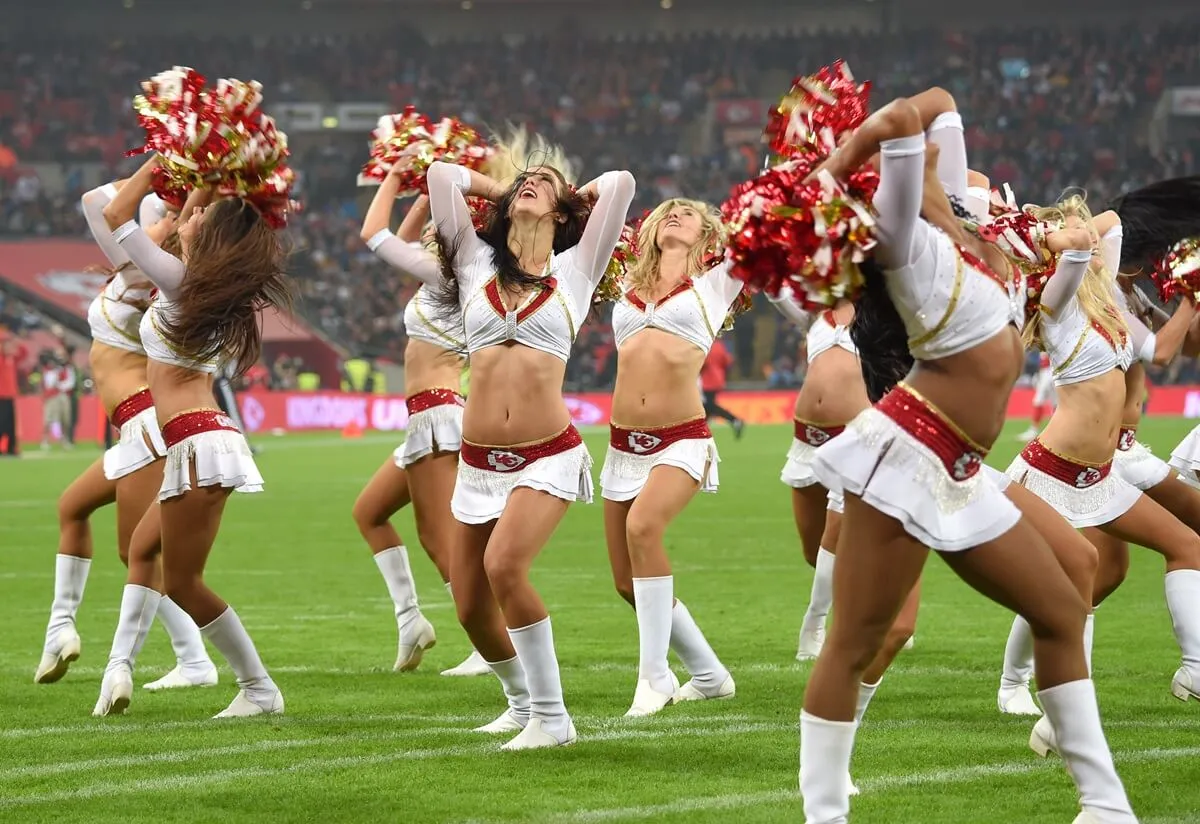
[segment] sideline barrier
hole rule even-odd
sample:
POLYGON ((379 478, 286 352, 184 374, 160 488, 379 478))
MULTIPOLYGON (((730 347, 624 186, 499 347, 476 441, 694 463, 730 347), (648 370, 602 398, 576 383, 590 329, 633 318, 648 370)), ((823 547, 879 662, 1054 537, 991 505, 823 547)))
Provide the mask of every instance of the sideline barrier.
MULTIPOLYGON (((408 416, 403 395, 380 395, 331 392, 255 392, 238 394, 239 404, 248 434, 318 431, 340 431, 353 424, 365 432, 383 432, 403 430, 407 425, 408 416)), ((721 393, 718 399, 722 405, 751 424, 787 424, 791 422, 796 390, 775 391, 732 391, 721 393)), ((1151 390, 1148 415, 1200 418, 1200 385, 1158 387, 1151 390)), ((576 426, 607 425, 611 411, 611 396, 606 393, 567 394, 566 402, 576 426)), ((35 395, 17 398, 18 440, 26 448, 40 443, 42 432, 42 398, 35 395)), ((80 398, 77 441, 97 441, 103 438, 103 416, 94 395, 80 398)), ((1017 388, 1009 400, 1008 418, 1027 418, 1031 415, 1033 392, 1031 388, 1017 388)))

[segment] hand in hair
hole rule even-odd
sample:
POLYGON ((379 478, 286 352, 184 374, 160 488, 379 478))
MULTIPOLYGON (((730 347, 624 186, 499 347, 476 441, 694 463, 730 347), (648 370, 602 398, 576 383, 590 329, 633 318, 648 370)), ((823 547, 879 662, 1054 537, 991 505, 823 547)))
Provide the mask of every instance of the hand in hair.
POLYGON ((1057 256, 1066 250, 1088 251, 1092 250, 1092 243, 1091 236, 1087 228, 1082 226, 1071 226, 1057 231, 1047 232, 1046 237, 1047 249, 1057 256))

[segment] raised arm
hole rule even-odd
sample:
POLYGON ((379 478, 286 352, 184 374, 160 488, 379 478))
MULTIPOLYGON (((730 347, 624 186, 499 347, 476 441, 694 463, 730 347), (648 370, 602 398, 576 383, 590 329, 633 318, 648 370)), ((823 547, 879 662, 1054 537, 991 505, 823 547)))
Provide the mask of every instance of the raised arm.
POLYGON ((104 218, 111 230, 111 236, 128 257, 157 288, 169 299, 175 298, 182 283, 185 267, 179 259, 164 251, 139 227, 134 218, 143 197, 151 191, 151 177, 158 161, 156 155, 146 162, 103 209, 104 218))
POLYGON ((795 299, 794 293, 790 286, 785 286, 776 297, 768 295, 768 300, 780 313, 785 319, 797 327, 805 333, 811 325, 813 317, 811 313, 805 311, 795 299))
POLYGON ((1070 228, 1047 234, 1047 245, 1052 252, 1061 254, 1055 271, 1048 280, 1043 290, 1040 303, 1042 311, 1053 317, 1060 313, 1076 294, 1087 272, 1092 259, 1090 235, 1085 228, 1070 228))
POLYGON ((587 277, 593 288, 599 283, 619 240, 628 212, 636 191, 636 183, 632 174, 627 171, 609 171, 582 187, 580 194, 595 196, 595 201, 580 240, 575 249, 577 266, 587 277))
POLYGON ((939 87, 934 87, 909 99, 918 110, 928 140, 940 149, 937 166, 937 177, 949 197, 957 199, 962 205, 966 205, 967 191, 967 159, 965 145, 963 120, 957 111, 954 97, 947 91, 939 87))
POLYGON ((119 267, 129 261, 128 255, 113 240, 111 230, 104 217, 104 209, 117 195, 120 188, 124 185, 125 181, 116 181, 89 191, 81 197, 81 206, 85 220, 94 239, 113 267, 119 267))
MULTIPOLYGON (((420 243, 421 232, 430 215, 428 196, 421 195, 416 200, 399 228, 398 234, 393 234, 385 225, 372 234, 367 235, 371 218, 370 211, 361 234, 368 247, 379 257, 393 267, 427 285, 435 286, 441 282, 442 273, 438 259, 420 243)), ((390 216, 390 200, 388 210, 390 216)))
POLYGON ((478 172, 440 161, 435 161, 428 169, 426 178, 431 212, 439 233, 465 255, 474 255, 484 246, 475 233, 470 210, 465 200, 465 196, 479 196, 495 201, 503 192, 503 188, 494 180, 478 172))
POLYGON ((1160 367, 1169 365, 1180 352, 1189 337, 1189 331, 1196 316, 1195 304, 1189 299, 1182 300, 1174 313, 1157 333, 1148 328, 1138 316, 1131 311, 1122 294, 1118 293, 1122 316, 1128 326, 1135 353, 1143 363, 1160 367))

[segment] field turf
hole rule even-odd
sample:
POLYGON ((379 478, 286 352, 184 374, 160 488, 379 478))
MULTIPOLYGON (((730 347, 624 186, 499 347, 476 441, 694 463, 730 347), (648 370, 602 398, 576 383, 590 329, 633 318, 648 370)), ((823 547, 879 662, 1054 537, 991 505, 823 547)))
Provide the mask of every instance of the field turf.
MULTIPOLYGON (((751 427, 740 442, 719 427, 722 492, 696 500, 668 536, 678 592, 738 680, 735 700, 676 706, 650 719, 625 720, 636 678, 637 634, 634 614, 615 594, 608 572, 599 505, 575 506, 535 568, 535 581, 551 609, 567 702, 580 732, 577 747, 508 755, 496 741, 469 732, 504 708, 494 678, 443 678, 437 672, 462 660, 469 647, 434 568, 417 548, 409 512, 395 520, 409 541, 423 610, 439 631, 439 643, 416 674, 392 674, 397 631, 385 587, 348 514, 358 490, 396 444, 390 435, 343 441, 335 435, 265 439, 260 461, 268 492, 233 498, 210 567, 209 582, 237 608, 288 701, 286 717, 213 722, 236 688, 221 660, 222 685, 212 689, 136 694, 127 717, 90 718, 115 623, 124 573, 114 550, 112 511, 95 517, 96 555, 78 623, 85 651, 66 678, 53 686, 32 684, 52 594, 58 493, 98 453, 94 447, 0 463, 0 707, 0 822, 256 822, 687 822, 799 822, 797 720, 808 667, 794 662, 797 630, 812 581, 792 525, 787 489, 777 480, 790 435, 785 427, 751 427)), ((915 648, 896 661, 859 735, 853 773, 864 793, 852 805, 857 824, 1066 823, 1077 813, 1074 789, 1059 762, 1038 760, 1026 746, 1031 720, 998 715, 994 696, 1010 615, 975 595, 934 558, 929 564, 915 648)), ((1096 616, 1095 665, 1102 710, 1117 763, 1143 824, 1200 822, 1200 703, 1180 704, 1168 691, 1179 657, 1164 602, 1161 559, 1138 551, 1127 584, 1096 616)), ((173 663, 165 632, 155 628, 138 662, 137 685, 162 675, 173 663)), ((1163 456, 1193 425, 1181 418, 1147 421, 1142 439, 1163 456)), ((1014 421, 991 459, 1003 468, 1019 446, 1014 421)), ((587 436, 598 473, 606 436, 595 431, 587 436)))

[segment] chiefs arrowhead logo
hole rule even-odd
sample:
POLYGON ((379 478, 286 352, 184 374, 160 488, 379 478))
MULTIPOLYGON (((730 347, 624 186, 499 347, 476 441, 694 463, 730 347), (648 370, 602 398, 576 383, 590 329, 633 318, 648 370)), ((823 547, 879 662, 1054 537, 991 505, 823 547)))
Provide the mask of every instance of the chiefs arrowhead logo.
POLYGON ((1081 489, 1089 487, 1099 482, 1102 478, 1102 474, 1099 469, 1092 467, 1087 467, 1080 471, 1075 481, 1075 486, 1081 489))
POLYGON ((810 445, 815 446, 819 446, 830 440, 830 435, 822 428, 809 425, 804 427, 805 441, 810 445))
POLYGON ((498 472, 507 472, 515 470, 522 466, 526 462, 526 458, 511 451, 494 449, 487 453, 487 464, 494 470, 498 472))
POLYGON ((966 452, 956 459, 951 470, 952 478, 957 481, 964 481, 972 477, 979 472, 983 462, 983 456, 976 452, 966 452))
POLYGON ((1133 446, 1136 441, 1136 433, 1132 430, 1121 430, 1118 443, 1118 449, 1122 451, 1129 451, 1133 446))
POLYGON ((651 452, 662 443, 662 439, 656 436, 647 433, 633 431, 628 433, 627 441, 630 451, 637 454, 643 454, 651 452))

